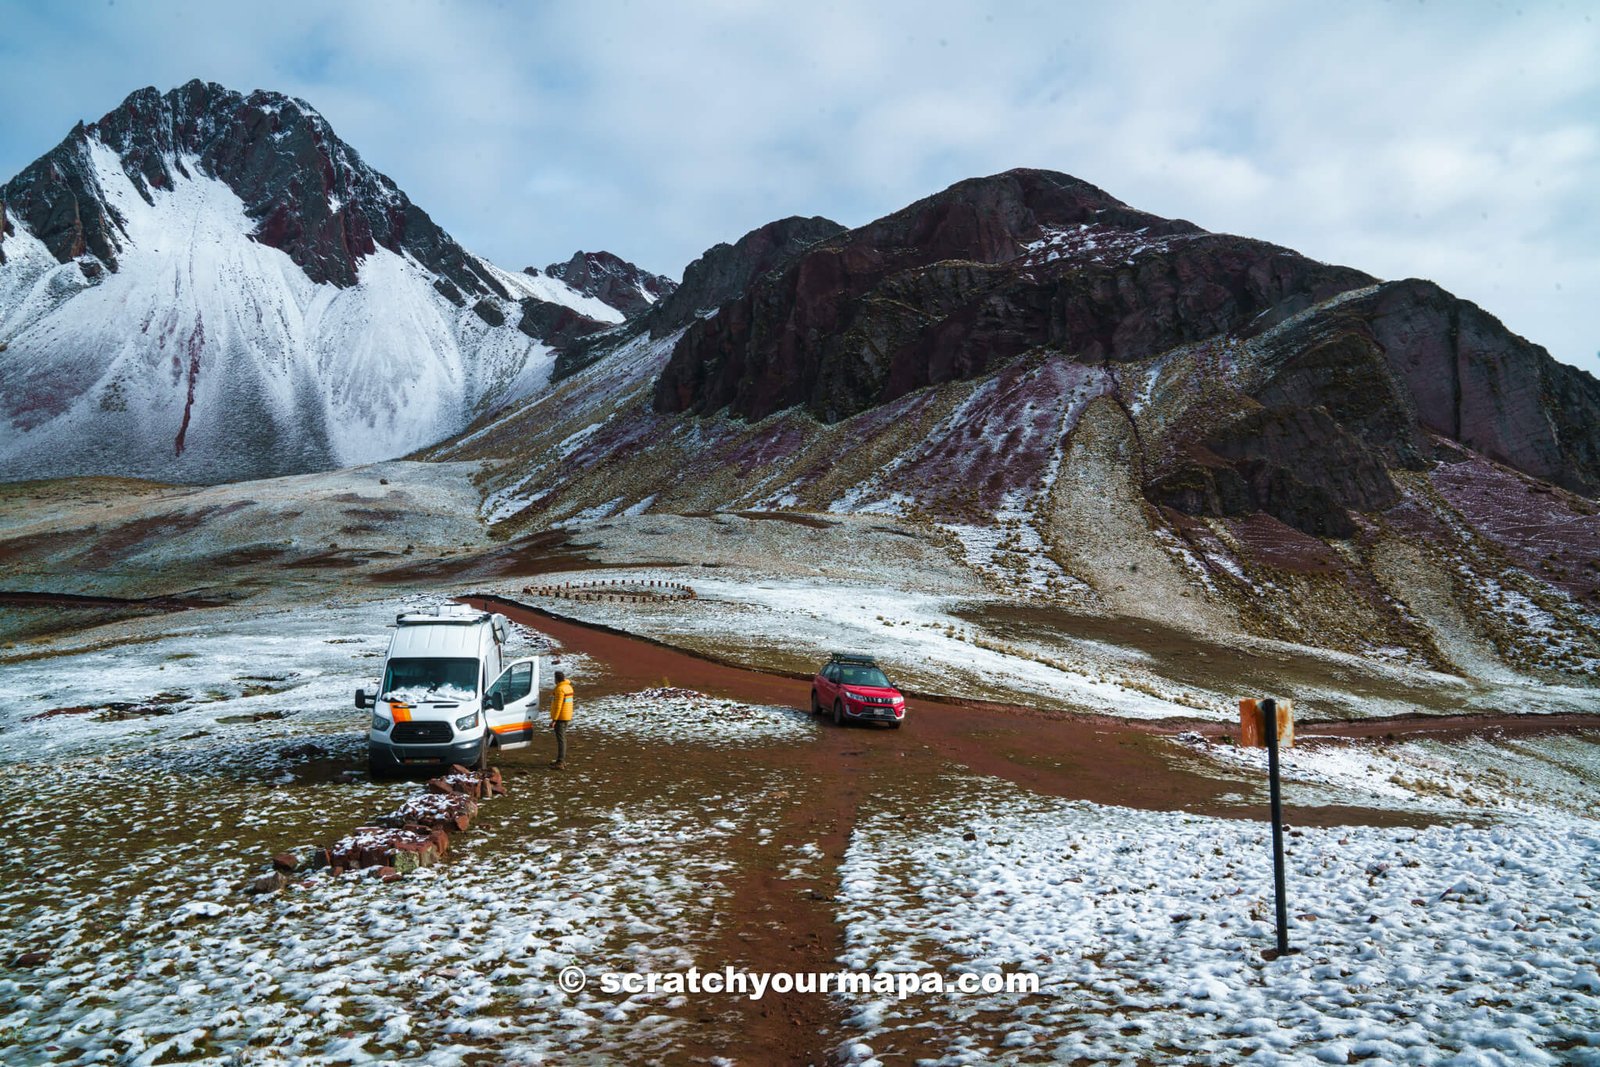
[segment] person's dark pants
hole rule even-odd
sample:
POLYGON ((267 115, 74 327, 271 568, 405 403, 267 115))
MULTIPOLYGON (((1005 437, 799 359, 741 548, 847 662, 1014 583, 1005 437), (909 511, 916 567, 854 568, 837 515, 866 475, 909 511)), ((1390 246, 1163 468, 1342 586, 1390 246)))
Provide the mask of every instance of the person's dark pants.
POLYGON ((565 762, 567 747, 566 732, 570 722, 565 720, 557 720, 553 724, 557 745, 557 751, 556 762, 565 762))

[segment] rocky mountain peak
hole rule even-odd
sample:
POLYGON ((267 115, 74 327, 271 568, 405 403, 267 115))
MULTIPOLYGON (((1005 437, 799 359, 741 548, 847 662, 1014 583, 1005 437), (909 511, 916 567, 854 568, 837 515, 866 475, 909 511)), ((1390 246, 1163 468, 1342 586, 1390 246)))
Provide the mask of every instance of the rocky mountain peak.
MULTIPOLYGON (((678 284, 667 276, 652 274, 608 251, 587 252, 577 251, 567 262, 552 264, 544 268, 543 273, 560 280, 578 292, 601 300, 630 318, 647 310, 662 298, 671 294, 678 284)), ((536 273, 533 268, 527 268, 526 273, 536 273)))
POLYGON ((746 292, 758 278, 790 261, 807 248, 845 231, 840 224, 820 216, 807 217, 793 216, 771 222, 749 232, 731 244, 723 241, 711 247, 686 267, 680 287, 653 310, 651 328, 654 336, 663 336, 688 323, 700 312, 714 308, 746 292))
POLYGON ((927 385, 977 376, 1035 348, 1057 347, 1088 359, 1125 361, 1292 310, 1373 280, 1357 271, 1323 265, 1273 245, 1207 233, 1190 223, 1138 212, 1084 181, 1046 171, 1017 170, 958 183, 877 221, 818 242, 748 288, 723 314, 690 327, 657 384, 656 401, 659 411, 730 412, 754 420, 800 403, 822 421, 834 422, 927 385))
POLYGON ((153 190, 169 188, 192 169, 225 183, 238 195, 255 227, 254 239, 286 252, 312 280, 346 287, 355 284, 361 261, 378 246, 412 256, 466 294, 508 296, 500 282, 450 238, 388 178, 369 167, 310 104, 275 92, 257 90, 246 95, 216 84, 194 80, 163 94, 150 86, 135 92, 95 123, 76 125, 63 142, 6 184, 0 196, 60 262, 90 254, 115 272, 124 236, 123 220, 101 192, 92 159, 97 145, 112 151, 139 194, 149 201, 153 190))
POLYGON ((286 474, 401 455, 456 431, 484 410, 548 388, 557 348, 623 319, 622 312, 551 277, 508 273, 465 251, 386 177, 369 167, 310 104, 273 91, 240 92, 193 80, 168 92, 140 89, 96 122, 77 125, 63 141, 0 188, 0 382, 0 478, 107 473, 179 481, 212 481, 286 474))
POLYGON ((1165 219, 1135 210, 1093 185, 1066 174, 1034 169, 1019 168, 988 176, 964 180, 861 228, 860 239, 887 254, 924 262, 946 259, 963 259, 986 263, 1007 262, 1022 254, 1028 244, 1050 229, 1087 225, 1153 232, 1157 235, 1201 232, 1192 223, 1165 219))

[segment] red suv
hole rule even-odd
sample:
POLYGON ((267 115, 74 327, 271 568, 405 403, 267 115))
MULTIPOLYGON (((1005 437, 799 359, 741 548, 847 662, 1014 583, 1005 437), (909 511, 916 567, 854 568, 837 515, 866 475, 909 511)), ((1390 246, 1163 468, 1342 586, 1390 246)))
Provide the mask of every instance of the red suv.
POLYGON ((883 722, 894 728, 900 728, 906 711, 903 695, 889 680, 871 656, 852 654, 834 653, 828 662, 814 676, 811 697, 811 709, 814 715, 830 708, 834 724, 841 725, 848 721, 883 722))

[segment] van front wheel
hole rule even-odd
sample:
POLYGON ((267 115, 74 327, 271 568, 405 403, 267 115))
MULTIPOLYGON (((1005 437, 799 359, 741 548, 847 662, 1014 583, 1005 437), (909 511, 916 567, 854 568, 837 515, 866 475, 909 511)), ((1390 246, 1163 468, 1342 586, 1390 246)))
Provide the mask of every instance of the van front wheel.
POLYGON ((474 765, 474 769, 480 772, 487 772, 489 763, 490 739, 487 731, 481 743, 478 756, 474 765))

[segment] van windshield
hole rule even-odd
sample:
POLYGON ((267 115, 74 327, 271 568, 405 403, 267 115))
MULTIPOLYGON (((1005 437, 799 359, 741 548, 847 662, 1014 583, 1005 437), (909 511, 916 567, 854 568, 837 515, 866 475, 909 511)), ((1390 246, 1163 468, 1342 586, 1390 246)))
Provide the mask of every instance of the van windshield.
POLYGON ((465 658, 401 658, 389 660, 381 691, 381 700, 410 703, 470 700, 476 696, 478 685, 478 661, 465 658))

